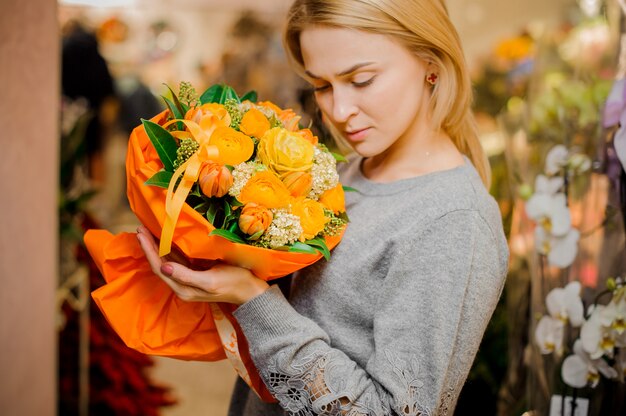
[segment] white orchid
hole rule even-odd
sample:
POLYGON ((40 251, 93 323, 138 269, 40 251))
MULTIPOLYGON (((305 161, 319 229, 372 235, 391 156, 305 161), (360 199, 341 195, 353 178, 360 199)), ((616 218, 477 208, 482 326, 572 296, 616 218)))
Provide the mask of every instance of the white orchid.
POLYGON ((535 341, 539 347, 542 354, 556 353, 560 355, 563 349, 564 323, 562 320, 553 318, 549 316, 543 316, 538 323, 535 329, 535 341))
POLYGON ((575 342, 573 349, 575 353, 565 358, 561 370, 561 375, 564 382, 570 386, 576 388, 583 388, 589 384, 592 387, 596 387, 600 378, 600 374, 609 379, 613 379, 618 377, 618 372, 612 367, 602 358, 592 359, 588 353, 584 349, 580 339, 575 342))
POLYGON ((545 173, 551 176, 556 175, 564 168, 567 168, 569 174, 581 174, 587 171, 591 168, 591 159, 586 155, 582 153, 575 153, 570 151, 563 145, 555 145, 547 154, 545 164, 545 173))
POLYGON ((550 177, 540 174, 536 176, 535 185, 535 194, 556 195, 560 191, 564 184, 564 179, 560 176, 550 177))
POLYGON ((614 298, 606 305, 601 314, 601 324, 605 327, 609 328, 616 333, 616 340, 621 345, 616 345, 619 347, 626 346, 626 343, 622 345, 622 334, 625 334, 626 324, 626 298, 622 297, 618 300, 614 298))
POLYGON ((607 356, 612 357, 614 348, 616 343, 615 334, 611 329, 603 326, 603 312, 607 306, 601 305, 597 305, 588 320, 584 322, 581 328, 580 337, 584 350, 589 354, 592 359, 596 359, 606 354, 607 356))
POLYGON ((571 227, 571 219, 570 212, 567 206, 565 194, 561 193, 557 193, 553 195, 541 193, 536 193, 526 202, 526 211, 529 217, 534 220, 549 233, 555 236, 563 236, 567 234, 571 227))
POLYGON ((581 297, 580 298, 581 286, 579 281, 574 281, 562 288, 556 288, 550 291, 546 297, 546 305, 551 317, 562 320, 565 323, 569 322, 573 327, 578 327, 582 325, 584 317, 584 309, 581 297))
POLYGON ((591 160, 588 156, 581 153, 577 153, 570 156, 567 162, 568 171, 572 174, 581 174, 587 171, 591 168, 591 160))
POLYGON ((566 166, 568 157, 568 152, 567 148, 563 145, 556 145, 549 151, 546 157, 545 166, 545 172, 549 175, 554 175, 558 173, 562 168, 566 166))
POLYGON ((546 255, 549 264, 561 268, 565 268, 572 264, 577 254, 577 244, 580 237, 579 231, 571 227, 564 236, 560 237, 555 236, 547 232, 545 228, 541 227, 535 227, 535 236, 536 250, 540 253, 546 255))

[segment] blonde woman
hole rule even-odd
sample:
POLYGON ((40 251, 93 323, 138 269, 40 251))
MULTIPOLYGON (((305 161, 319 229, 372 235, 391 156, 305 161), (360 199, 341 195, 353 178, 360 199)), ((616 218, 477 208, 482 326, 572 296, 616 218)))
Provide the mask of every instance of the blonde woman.
POLYGON ((346 196, 351 223, 330 262, 319 262, 295 275, 289 302, 278 288, 256 278, 249 270, 221 264, 204 271, 192 271, 177 263, 161 261, 150 233, 141 227, 137 236, 154 270, 182 299, 194 301, 227 301, 239 305, 235 314, 248 340, 254 362, 277 404, 262 403, 242 382, 236 386, 229 415, 451 415, 501 291, 507 271, 508 252, 497 205, 488 193, 489 167, 478 140, 470 110, 471 88, 459 40, 442 0, 297 0, 289 12, 284 44, 297 70, 311 83, 326 123, 356 151, 341 173, 343 183, 359 190, 346 196))

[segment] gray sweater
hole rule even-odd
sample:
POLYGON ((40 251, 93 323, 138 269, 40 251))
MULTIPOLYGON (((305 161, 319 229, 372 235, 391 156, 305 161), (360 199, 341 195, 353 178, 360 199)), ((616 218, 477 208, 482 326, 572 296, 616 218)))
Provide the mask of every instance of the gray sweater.
POLYGON ((477 172, 467 157, 463 166, 408 179, 382 184, 369 181, 360 171, 361 158, 355 158, 342 170, 342 182, 359 190, 346 194, 347 211, 351 219, 342 241, 334 250, 330 263, 323 260, 295 274, 289 303, 276 286, 239 307, 234 313, 249 342, 252 357, 264 381, 281 405, 263 403, 240 381, 235 388, 229 412, 230 416, 311 415, 452 415, 460 391, 475 357, 483 334, 503 288, 508 264, 508 251, 497 204, 485 189, 477 172))

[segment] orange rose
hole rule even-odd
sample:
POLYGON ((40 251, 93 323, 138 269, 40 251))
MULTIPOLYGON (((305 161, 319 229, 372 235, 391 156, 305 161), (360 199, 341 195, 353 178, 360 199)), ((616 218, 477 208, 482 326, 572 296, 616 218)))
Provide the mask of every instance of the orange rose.
POLYGON ((215 129, 219 127, 228 127, 231 123, 231 118, 227 110, 223 105, 215 103, 208 103, 202 105, 202 106, 190 109, 185 115, 184 119, 193 121, 198 124, 208 137, 210 136, 215 129))
POLYGON ((265 115, 259 110, 255 108, 251 108, 250 110, 245 113, 243 117, 239 126, 240 130, 245 134, 249 136, 253 136, 259 138, 263 136, 271 127, 270 123, 265 115))
POLYGON ((292 213, 300 218, 300 222, 303 229, 302 235, 300 237, 300 241, 304 241, 313 238, 325 228, 326 223, 330 220, 324 213, 324 209, 323 205, 316 201, 304 198, 300 198, 292 204, 292 213))
POLYGON ((247 203, 242 209, 239 219, 239 229, 246 234, 253 236, 257 235, 257 239, 269 226, 273 219, 273 215, 271 211, 266 208, 255 203, 247 203))
POLYGON ((289 191, 280 179, 271 171, 261 171, 252 176, 242 188, 240 193, 237 198, 241 203, 246 204, 253 202, 268 208, 279 208, 287 206, 291 201, 291 196, 289 191))
POLYGON ((275 112, 277 116, 283 111, 283 110, 271 102, 269 101, 265 101, 261 102, 258 102, 256 105, 259 107, 266 108, 271 110, 275 112))
POLYGON ((207 161, 202 166, 198 177, 198 181, 201 189, 204 194, 209 197, 221 197, 225 195, 233 184, 233 176, 228 168, 213 161, 207 161))
POLYGON ((262 163, 269 167, 278 174, 283 174, 292 171, 309 171, 313 164, 314 150, 314 146, 297 133, 290 132, 282 128, 272 128, 263 136, 259 142, 257 150, 257 154, 262 163))
POLYGON ((279 119, 282 123, 285 129, 293 132, 299 129, 299 122, 301 117, 296 114, 292 109, 286 109, 281 111, 278 115, 279 119))
POLYGON ((305 196, 311 191, 312 185, 312 175, 307 172, 303 172, 295 171, 293 172, 289 172, 282 176, 282 180, 283 182, 289 190, 292 196, 296 197, 301 196, 305 196))
POLYGON ((252 156, 254 149, 254 143, 252 139, 244 134, 229 127, 218 127, 210 137, 209 144, 214 145, 219 149, 219 158, 222 163, 233 166, 237 165, 248 160, 252 156))
POLYGON ((331 210, 336 214, 343 212, 345 212, 345 194, 342 186, 340 183, 336 186, 326 191, 320 196, 319 201, 322 205, 324 205, 327 209, 331 210))
POLYGON ((318 137, 314 135, 313 134, 311 130, 307 128, 296 131, 306 140, 310 142, 311 144, 316 145, 318 144, 318 137))

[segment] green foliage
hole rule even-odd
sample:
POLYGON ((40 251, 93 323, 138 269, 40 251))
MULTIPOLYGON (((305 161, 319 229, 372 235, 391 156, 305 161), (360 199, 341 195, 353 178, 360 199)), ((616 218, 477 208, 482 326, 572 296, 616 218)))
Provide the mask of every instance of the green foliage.
POLYGON ((250 101, 254 103, 258 101, 258 99, 257 92, 253 90, 246 92, 241 98, 241 101, 250 101))
POLYGON ((229 99, 233 99, 240 103, 241 101, 239 98, 233 88, 224 84, 219 84, 212 86, 203 93, 200 97, 200 104, 212 103, 216 103, 223 104, 229 99))
POLYGON ((173 172, 163 171, 159 171, 146 181, 145 185, 161 187, 167 189, 171 180, 173 176, 173 172))
POLYGON ((169 132, 159 125, 149 120, 141 119, 142 122, 147 134, 156 150, 163 164, 166 171, 173 172, 174 170, 174 164, 177 158, 177 151, 178 147, 175 139, 169 132))
POLYGON ((240 237, 236 234, 228 230, 220 229, 215 229, 208 235, 216 235, 224 238, 235 243, 246 244, 246 241, 240 237))

